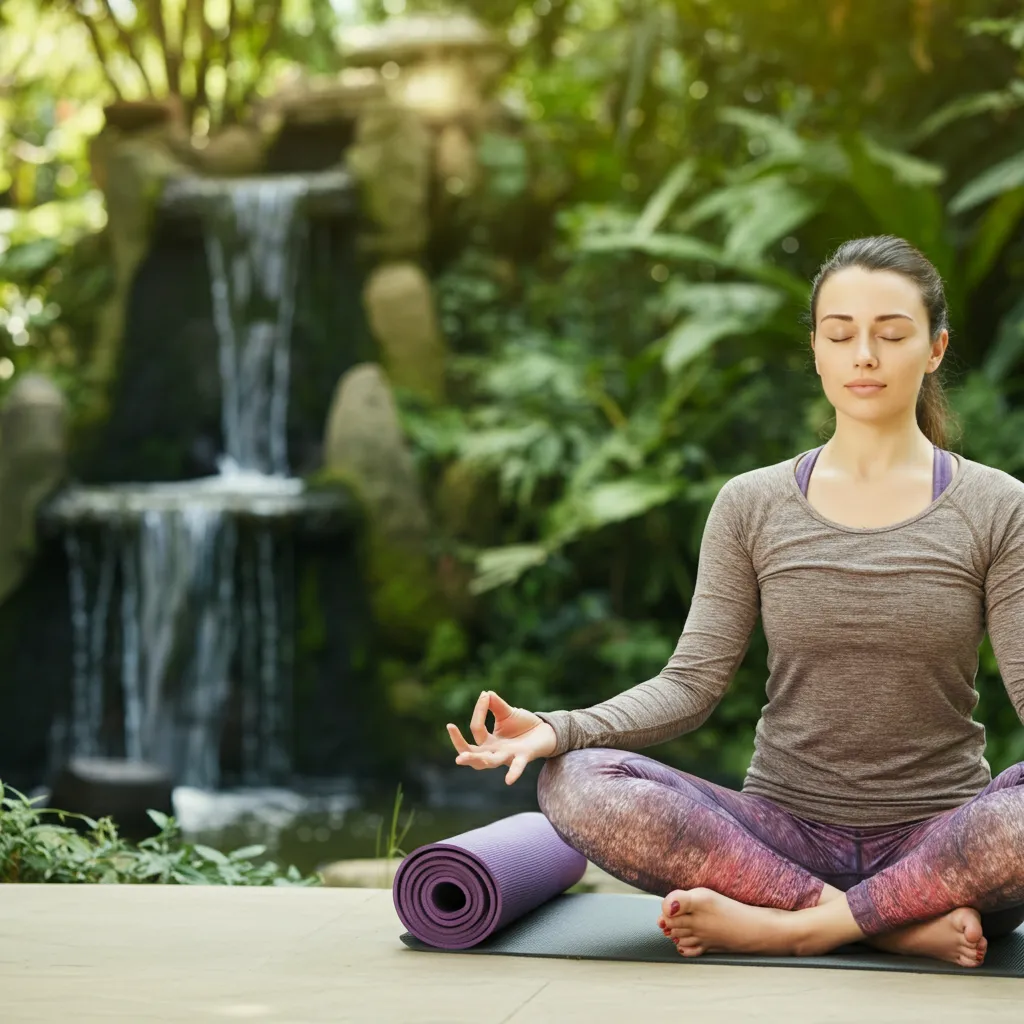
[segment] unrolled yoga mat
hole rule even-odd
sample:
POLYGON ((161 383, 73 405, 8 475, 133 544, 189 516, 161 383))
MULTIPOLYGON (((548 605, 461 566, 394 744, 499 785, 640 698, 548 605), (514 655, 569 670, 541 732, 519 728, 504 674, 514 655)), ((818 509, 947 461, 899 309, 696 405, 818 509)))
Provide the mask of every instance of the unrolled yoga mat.
POLYGON ((815 967, 1002 977, 1024 977, 1024 926, 1005 938, 991 940, 983 967, 965 968, 935 960, 886 954, 861 945, 848 945, 825 956, 793 958, 740 954, 705 954, 698 958, 683 958, 657 926, 662 900, 656 895, 566 893, 555 897, 469 948, 447 950, 428 944, 407 931, 400 940, 413 950, 585 959, 786 967, 815 967))
POLYGON ((419 847, 403 859, 394 878, 393 897, 396 911, 411 935, 433 946, 455 950, 473 947, 504 927, 567 890, 582 878, 588 861, 560 838, 543 813, 526 811, 440 842, 419 847))

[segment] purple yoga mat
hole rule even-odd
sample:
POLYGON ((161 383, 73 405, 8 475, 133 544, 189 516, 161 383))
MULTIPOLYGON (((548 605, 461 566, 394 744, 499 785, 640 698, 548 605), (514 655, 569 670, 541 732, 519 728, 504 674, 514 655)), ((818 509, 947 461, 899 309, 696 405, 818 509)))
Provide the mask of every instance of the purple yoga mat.
POLYGON ((402 859, 394 879, 393 898, 398 917, 412 935, 426 943, 443 949, 466 949, 483 941, 491 934, 570 888, 583 877, 588 860, 560 838, 543 813, 526 811, 436 843, 421 846, 402 859))

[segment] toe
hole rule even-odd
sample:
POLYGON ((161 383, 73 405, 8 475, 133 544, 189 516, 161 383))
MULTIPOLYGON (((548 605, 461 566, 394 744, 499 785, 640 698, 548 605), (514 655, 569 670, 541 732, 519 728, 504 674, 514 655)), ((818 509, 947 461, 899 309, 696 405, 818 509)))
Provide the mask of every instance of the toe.
POLYGON ((976 911, 972 911, 966 908, 962 916, 962 925, 964 938, 969 945, 977 945, 983 937, 983 932, 979 916, 976 911))
POLYGON ((686 890, 673 890, 663 899, 662 910, 663 916, 667 919, 675 916, 680 913, 686 900, 686 890))

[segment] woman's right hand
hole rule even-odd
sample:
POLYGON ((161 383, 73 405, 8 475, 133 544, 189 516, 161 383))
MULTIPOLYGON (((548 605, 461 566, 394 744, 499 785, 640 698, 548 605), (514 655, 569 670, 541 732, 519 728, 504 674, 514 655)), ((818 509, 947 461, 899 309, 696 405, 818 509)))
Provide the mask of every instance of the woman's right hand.
POLYGON ((529 762, 552 754, 556 746, 556 736, 551 726, 528 710, 512 707, 493 691, 483 691, 476 702, 470 725, 475 744, 467 743, 456 725, 448 723, 447 730, 458 753, 456 762, 479 770, 507 764, 511 767, 504 778, 509 786, 518 779, 529 762), (487 731, 486 721, 488 711, 493 713, 495 721, 493 734, 487 731))

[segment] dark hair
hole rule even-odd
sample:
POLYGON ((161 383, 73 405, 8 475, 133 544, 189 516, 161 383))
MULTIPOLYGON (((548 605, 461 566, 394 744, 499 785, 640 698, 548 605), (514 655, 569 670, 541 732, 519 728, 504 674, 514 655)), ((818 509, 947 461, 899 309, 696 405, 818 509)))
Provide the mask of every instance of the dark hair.
MULTIPOLYGON (((903 239, 888 234, 850 240, 841 245, 822 265, 813 281, 810 308, 811 328, 815 327, 818 298, 822 285, 835 272, 850 267, 859 267, 869 271, 895 271, 917 284, 928 315, 930 337, 934 340, 943 329, 948 329, 948 312, 942 278, 935 266, 920 251, 903 239)), ((935 446, 945 448, 948 441, 951 416, 945 392, 937 370, 924 376, 917 403, 917 422, 922 431, 935 446)))

